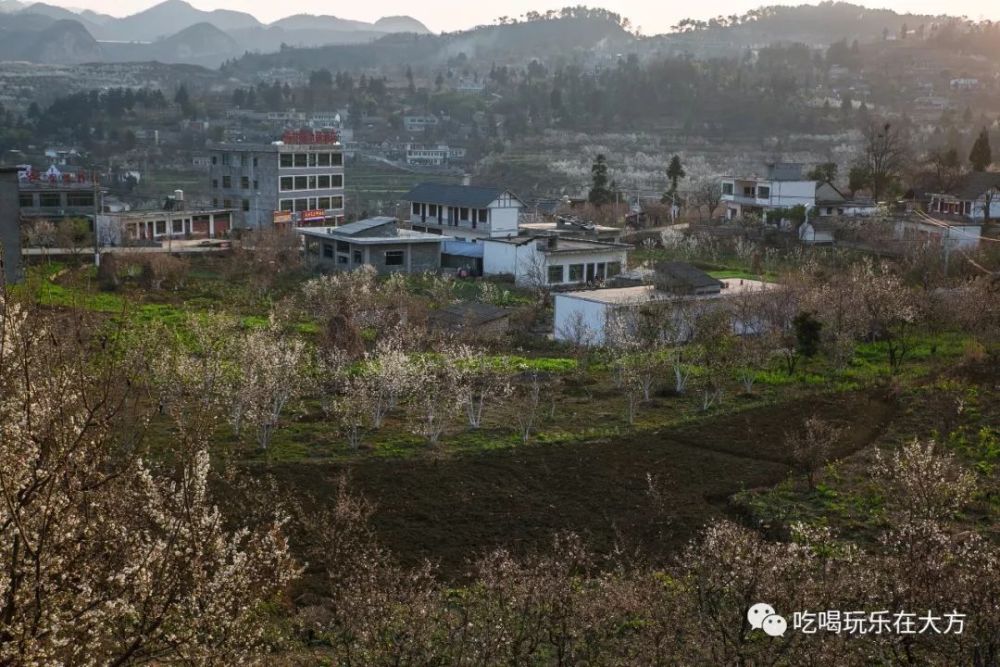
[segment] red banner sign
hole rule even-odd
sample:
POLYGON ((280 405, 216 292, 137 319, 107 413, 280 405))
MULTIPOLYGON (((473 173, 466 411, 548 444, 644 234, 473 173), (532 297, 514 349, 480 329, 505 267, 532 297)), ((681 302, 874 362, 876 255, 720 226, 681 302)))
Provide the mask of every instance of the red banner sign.
POLYGON ((319 209, 314 210, 308 210, 300 213, 300 220, 305 221, 309 221, 326 220, 326 214, 325 210, 319 209))
POLYGON ((299 145, 306 144, 335 144, 339 143, 339 135, 336 131, 330 130, 317 131, 309 129, 303 129, 299 130, 288 130, 283 133, 282 138, 283 143, 299 145))

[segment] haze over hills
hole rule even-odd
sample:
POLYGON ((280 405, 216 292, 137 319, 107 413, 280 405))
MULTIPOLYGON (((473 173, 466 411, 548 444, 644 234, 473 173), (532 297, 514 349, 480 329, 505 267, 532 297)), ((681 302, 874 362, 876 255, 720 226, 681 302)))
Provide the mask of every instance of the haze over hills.
POLYGON ((248 13, 228 10, 201 11, 184 0, 167 0, 123 19, 92 12, 78 12, 44 3, 25 4, 12 0, 0 0, 0 59, 66 63, 150 61, 192 64, 215 67, 226 61, 243 58, 237 69, 324 66, 336 69, 417 62, 439 62, 460 54, 501 61, 592 53, 594 49, 620 53, 626 49, 641 56, 658 53, 686 53, 695 56, 738 56, 753 48, 773 43, 799 43, 822 46, 841 39, 869 41, 897 34, 902 26, 931 26, 955 19, 871 9, 843 2, 827 2, 817 5, 763 7, 739 16, 722 17, 707 22, 683 20, 672 33, 646 38, 629 32, 618 15, 596 9, 591 12, 563 12, 555 18, 484 26, 435 36, 418 20, 408 16, 385 17, 373 23, 330 16, 295 14, 265 25, 248 13), (426 40, 384 38, 399 33, 412 33, 426 40))
POLYGON ((77 12, 45 3, 23 3, 16 0, 0 0, 0 59, 68 63, 160 60, 164 62, 200 64, 213 67, 248 50, 278 50, 282 44, 304 46, 368 42, 394 32, 430 33, 426 26, 411 17, 386 17, 374 23, 344 19, 333 16, 296 15, 265 25, 248 13, 229 10, 203 11, 182 0, 167 0, 130 16, 118 18, 90 11, 77 12))

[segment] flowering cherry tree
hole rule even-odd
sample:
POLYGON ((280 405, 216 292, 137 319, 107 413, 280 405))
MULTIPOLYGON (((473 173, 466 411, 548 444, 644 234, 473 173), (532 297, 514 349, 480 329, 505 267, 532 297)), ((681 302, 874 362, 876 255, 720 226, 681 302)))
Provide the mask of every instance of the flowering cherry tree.
POLYGON ((283 532, 284 518, 277 514, 252 527, 232 528, 213 500, 209 482, 211 468, 202 433, 182 430, 169 467, 141 455, 134 432, 145 428, 149 403, 139 391, 146 369, 120 350, 122 330, 115 329, 100 338, 66 330, 67 322, 29 310, 0 293, 0 665, 98 665, 248 662, 265 646, 264 604, 271 602, 296 573, 283 532))

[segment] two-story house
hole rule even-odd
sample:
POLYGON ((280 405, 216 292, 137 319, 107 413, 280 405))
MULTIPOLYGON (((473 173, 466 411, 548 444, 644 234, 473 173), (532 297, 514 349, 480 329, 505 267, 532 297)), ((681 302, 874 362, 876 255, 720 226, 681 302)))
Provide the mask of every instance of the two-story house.
POLYGON ((459 241, 474 242, 485 239, 514 237, 518 234, 519 214, 524 205, 516 195, 503 188, 423 183, 413 188, 403 199, 410 204, 410 226, 415 231, 434 233, 445 233, 459 241))
POLYGON ((767 166, 767 177, 723 178, 721 182, 721 201, 726 207, 726 217, 730 220, 748 215, 756 215, 768 222, 780 223, 784 211, 800 206, 806 210, 809 217, 862 217, 872 215, 878 211, 874 202, 848 199, 832 183, 806 178, 802 176, 802 165, 793 163, 774 163, 767 166))

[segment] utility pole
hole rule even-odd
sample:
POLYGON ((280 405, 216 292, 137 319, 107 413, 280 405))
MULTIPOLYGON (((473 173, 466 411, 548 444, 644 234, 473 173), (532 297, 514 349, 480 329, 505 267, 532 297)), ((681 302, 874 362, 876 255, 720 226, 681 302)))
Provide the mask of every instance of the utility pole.
POLYGON ((100 268, 100 260, 99 217, 102 211, 100 196, 100 188, 96 169, 92 169, 91 172, 94 194, 94 215, 93 230, 94 252, 94 266, 100 268))

